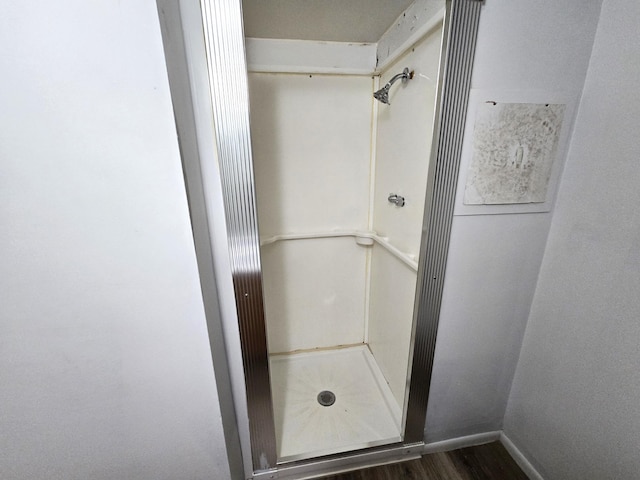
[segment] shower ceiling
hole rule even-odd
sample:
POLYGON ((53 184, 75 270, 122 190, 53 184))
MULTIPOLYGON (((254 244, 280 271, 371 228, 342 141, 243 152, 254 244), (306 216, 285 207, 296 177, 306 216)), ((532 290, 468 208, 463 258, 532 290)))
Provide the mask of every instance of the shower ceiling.
POLYGON ((382 35, 414 0, 243 0, 243 13, 246 37, 259 38, 279 38, 308 40, 366 43, 376 43, 382 35))

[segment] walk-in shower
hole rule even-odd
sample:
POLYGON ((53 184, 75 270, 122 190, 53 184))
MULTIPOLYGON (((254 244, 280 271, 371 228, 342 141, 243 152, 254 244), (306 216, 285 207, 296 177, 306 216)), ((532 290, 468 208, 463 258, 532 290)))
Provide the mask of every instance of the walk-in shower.
POLYGON ((402 83, 405 83, 409 80, 413 78, 415 72, 411 71, 406 66, 401 73, 397 74, 390 79, 384 87, 377 91, 373 93, 374 98, 385 104, 390 105, 389 96, 389 91, 391 87, 397 80, 402 79, 402 83))
MULTIPOLYGON (((312 43, 267 38, 247 40, 248 76, 243 51, 241 8, 236 0, 201 0, 211 107, 215 137, 217 167, 184 164, 194 226, 213 203, 204 208, 193 199, 203 184, 202 172, 220 181, 227 227, 227 257, 215 253, 218 264, 229 263, 236 310, 223 312, 224 334, 236 327, 241 351, 229 350, 231 364, 237 361, 243 374, 231 376, 246 478, 301 478, 391 459, 407 458, 421 453, 437 324, 451 215, 441 207, 452 204, 455 186, 449 167, 437 178, 435 165, 452 165, 460 159, 444 159, 439 144, 451 142, 446 133, 462 127, 460 101, 468 95, 469 59, 481 2, 470 0, 436 1, 423 26, 406 25, 405 40, 376 53, 376 45, 312 43), (343 51, 329 61, 321 55, 302 58, 300 52, 311 46, 324 52, 343 51), (376 100, 389 104, 389 91, 400 79, 404 83, 402 95, 393 96, 393 109, 380 107, 376 100), (356 51, 369 52, 370 67, 353 60, 356 51), (441 59, 443 41, 448 45, 441 59)), ((203 248, 202 268, 212 263, 203 248)), ((179 133, 186 128, 176 113, 179 133)), ((190 137, 182 133, 181 146, 190 137)), ((203 92, 194 88, 193 97, 203 92)))
POLYGON ((249 71, 252 145, 262 266, 268 356, 278 463, 285 463, 399 442, 404 438, 404 418, 414 322, 414 308, 420 246, 437 87, 430 79, 437 78, 442 36, 441 24, 415 43, 412 50, 373 76, 369 75, 249 71), (404 82, 402 94, 393 96, 393 110, 378 107, 376 99, 388 104, 391 86, 404 82), (398 150, 416 154, 399 157, 398 150))

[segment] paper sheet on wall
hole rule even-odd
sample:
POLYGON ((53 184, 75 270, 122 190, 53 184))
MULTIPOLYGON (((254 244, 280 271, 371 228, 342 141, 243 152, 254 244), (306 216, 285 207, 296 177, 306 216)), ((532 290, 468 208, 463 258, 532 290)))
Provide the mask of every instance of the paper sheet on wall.
POLYGON ((463 202, 468 205, 535 203, 545 202, 553 163, 556 156, 565 108, 564 104, 504 103, 487 102, 479 105, 475 119, 472 158, 467 177, 463 202))

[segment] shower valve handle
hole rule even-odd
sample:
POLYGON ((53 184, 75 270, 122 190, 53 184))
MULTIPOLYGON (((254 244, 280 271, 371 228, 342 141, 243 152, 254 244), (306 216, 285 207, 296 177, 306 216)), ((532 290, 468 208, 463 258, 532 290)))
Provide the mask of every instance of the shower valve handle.
POLYGON ((403 207, 405 204, 405 198, 399 195, 393 193, 389 195, 388 200, 389 202, 394 204, 399 207, 403 207))

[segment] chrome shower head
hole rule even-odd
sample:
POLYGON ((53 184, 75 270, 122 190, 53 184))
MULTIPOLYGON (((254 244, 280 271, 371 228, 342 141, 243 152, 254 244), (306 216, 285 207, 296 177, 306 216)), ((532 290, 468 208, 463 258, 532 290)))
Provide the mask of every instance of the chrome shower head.
POLYGON ((388 96, 389 90, 391 85, 387 84, 386 86, 381 89, 373 93, 374 98, 385 104, 390 104, 388 96))
POLYGON ((389 91, 391 87, 398 79, 402 79, 402 83, 406 83, 408 80, 413 78, 414 72, 412 71, 410 72, 408 68, 405 68, 402 73, 395 75, 384 87, 377 91, 373 93, 374 98, 385 104, 390 105, 389 96, 389 91))

